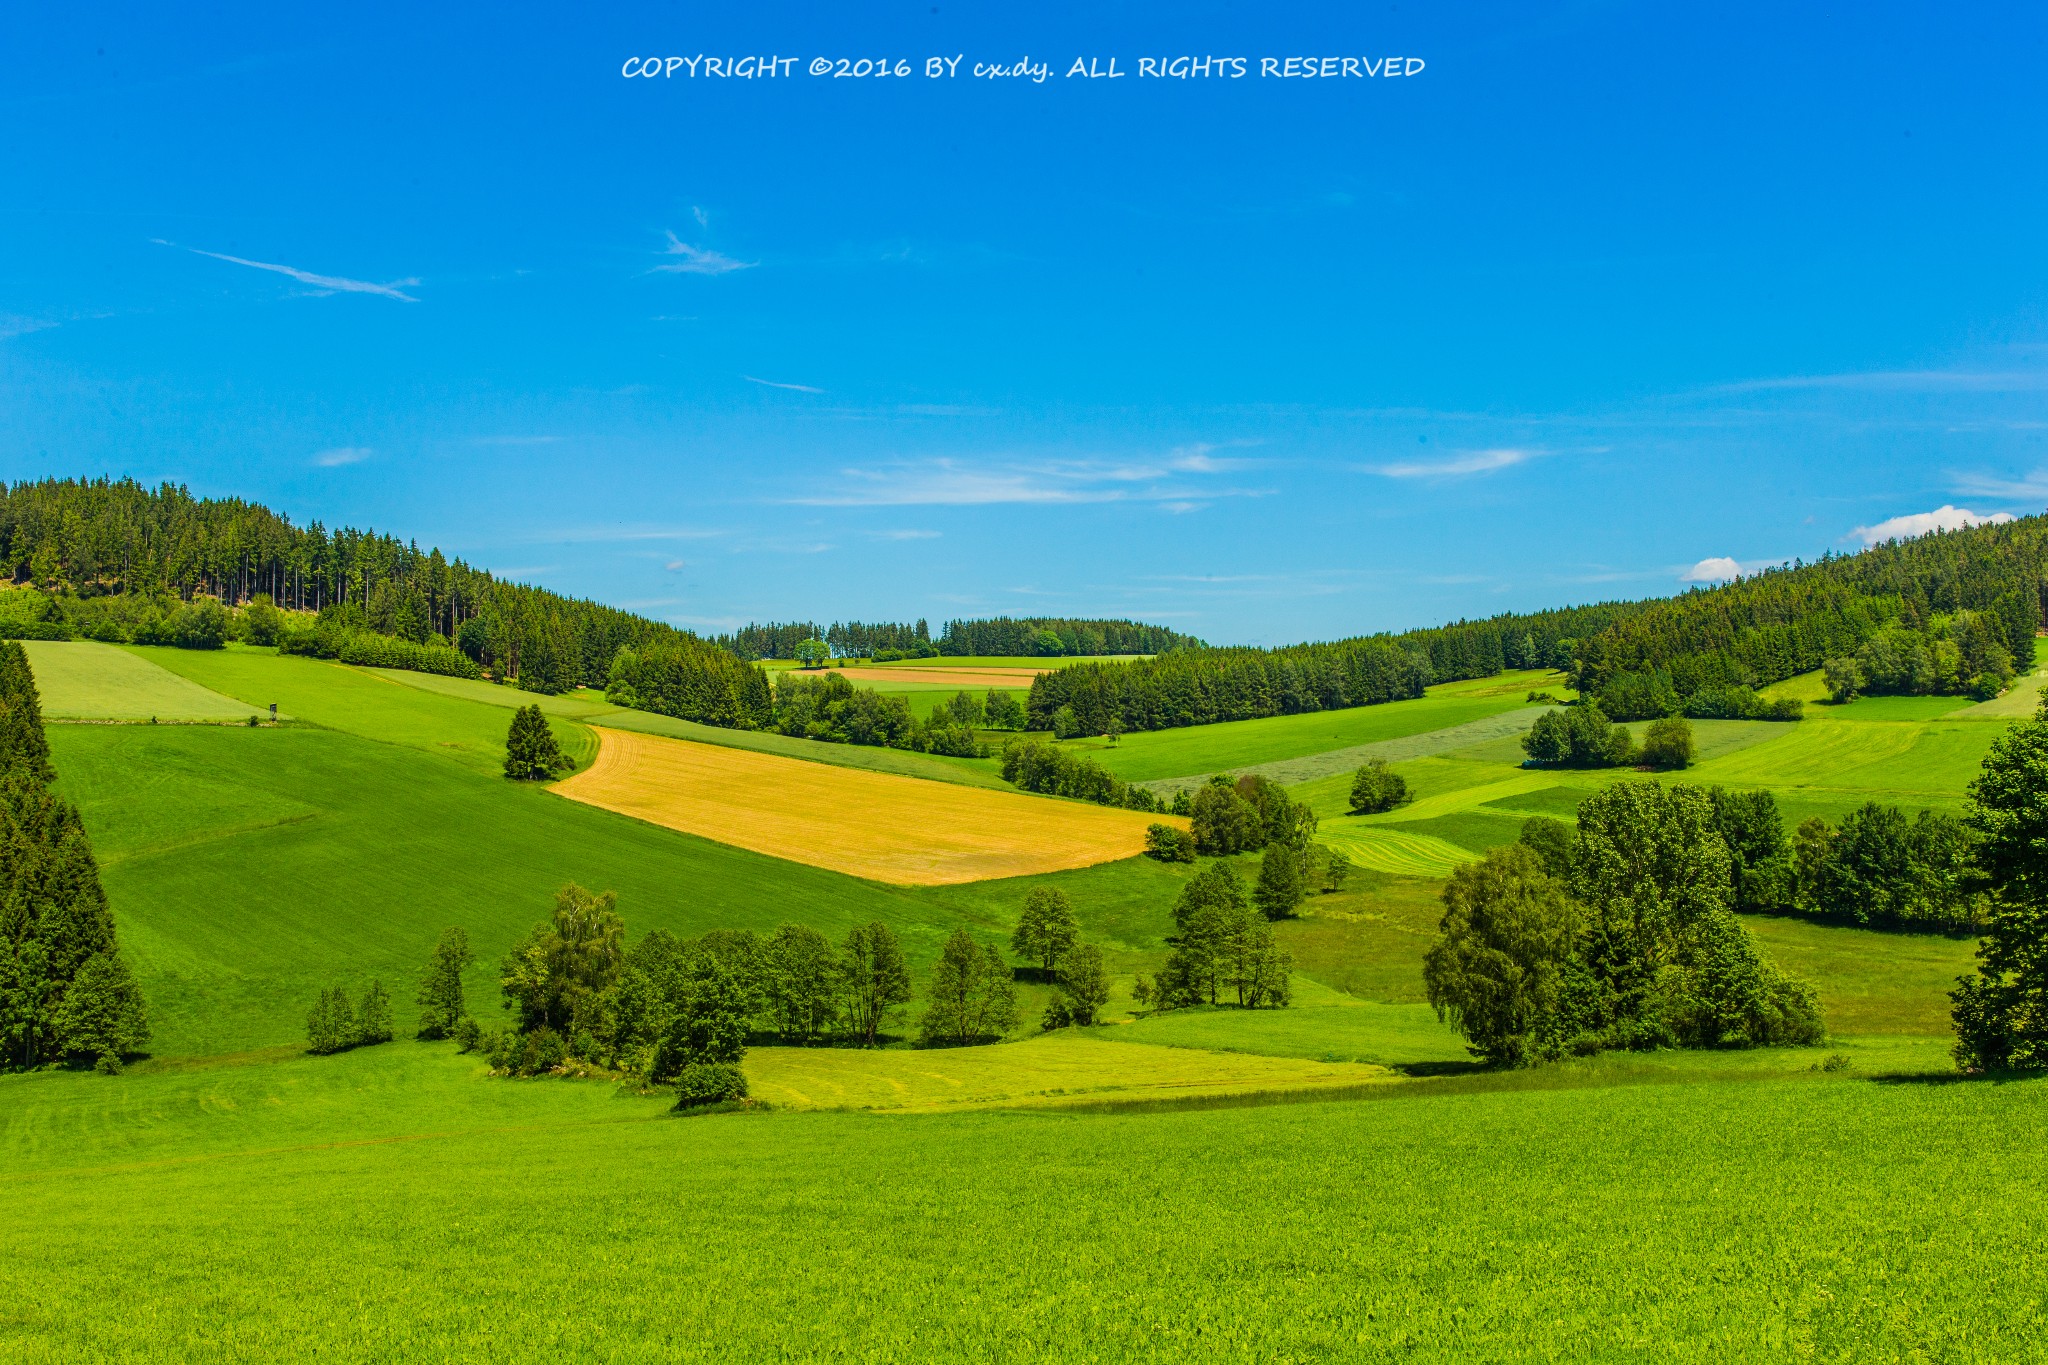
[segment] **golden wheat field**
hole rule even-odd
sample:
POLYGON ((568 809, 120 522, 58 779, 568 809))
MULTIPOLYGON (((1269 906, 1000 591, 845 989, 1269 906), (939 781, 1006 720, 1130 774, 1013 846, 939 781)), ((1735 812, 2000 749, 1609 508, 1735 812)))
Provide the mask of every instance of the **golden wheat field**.
POLYGON ((860 877, 902 885, 948 884, 1050 872, 1117 860, 1143 852, 1146 825, 1162 820, 1185 826, 1181 819, 823 764, 594 726, 601 747, 592 765, 555 786, 555 792, 574 800, 735 846, 860 877))

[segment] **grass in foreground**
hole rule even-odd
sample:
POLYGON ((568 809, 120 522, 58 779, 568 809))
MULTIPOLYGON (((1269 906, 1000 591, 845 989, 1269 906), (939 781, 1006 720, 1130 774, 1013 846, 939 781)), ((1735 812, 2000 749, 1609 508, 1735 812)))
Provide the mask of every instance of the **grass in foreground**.
POLYGON ((1769 1080, 1731 1069, 1678 1084, 1529 1073, 1523 1088, 1459 1091, 1460 1081, 1378 1085, 1380 1100, 1119 1114, 1040 1109, 907 1117, 777 1113, 666 1120, 656 1104, 585 1083, 489 1081, 441 1047, 398 1045, 329 1059, 130 1076, 2 1078, 0 1354, 23 1360, 747 1359, 1150 1360, 2008 1360, 2033 1358, 2048 1324, 2038 1158, 2048 1084, 1877 1084, 1855 1071, 1769 1080))

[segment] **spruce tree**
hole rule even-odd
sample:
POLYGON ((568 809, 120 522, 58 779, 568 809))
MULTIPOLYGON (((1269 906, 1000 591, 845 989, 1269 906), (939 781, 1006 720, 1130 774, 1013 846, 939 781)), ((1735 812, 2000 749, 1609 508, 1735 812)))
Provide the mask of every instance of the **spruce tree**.
POLYGON ((474 960, 465 930, 460 926, 451 926, 443 931, 431 957, 417 996, 420 1011, 417 1032, 419 1039, 439 1039, 451 1036, 457 1024, 467 1013, 462 974, 474 960))
POLYGON ((122 1054, 140 1050, 149 1036, 142 998, 119 951, 115 925, 78 812, 50 790, 51 771, 34 680, 24 651, 17 642, 0 641, 0 1067, 32 1068, 67 1059, 96 1061, 105 1069, 117 1069, 122 1054))
POLYGON ((540 708, 535 704, 516 709, 508 734, 504 772, 509 779, 525 781, 551 781, 574 766, 572 762, 562 753, 540 708))

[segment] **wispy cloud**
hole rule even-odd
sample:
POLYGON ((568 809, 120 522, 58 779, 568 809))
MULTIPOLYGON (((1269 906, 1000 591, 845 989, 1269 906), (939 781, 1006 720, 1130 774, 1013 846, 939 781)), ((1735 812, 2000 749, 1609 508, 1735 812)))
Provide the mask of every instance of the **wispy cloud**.
POLYGON ((703 528, 640 526, 627 525, 608 527, 584 527, 549 533, 526 538, 532 543, 557 544, 590 544, 709 540, 729 535, 730 531, 724 528, 703 528))
POLYGON ((942 533, 935 530, 911 529, 878 531, 869 533, 873 538, 888 541, 909 541, 935 539, 940 537, 942 533))
POLYGON ((352 465, 369 459, 374 453, 371 447, 349 446, 328 449, 316 453, 312 458, 312 463, 318 467, 329 468, 352 465))
POLYGON ((2048 502, 2048 468, 2042 468, 2016 481, 1980 475, 1963 475, 1956 480, 1956 491, 1966 494, 2040 503, 2048 502))
POLYGON ((709 227, 710 216, 707 210, 700 206, 692 206, 692 215, 700 227, 709 227))
POLYGON ((817 387, 791 382, 774 381, 743 374, 741 377, 749 382, 766 387, 810 394, 821 394, 826 391, 817 387))
POLYGON ((1369 471, 1386 477, 1404 479, 1452 479, 1492 473, 1524 463, 1541 455, 1541 451, 1522 448, 1499 448, 1472 452, 1436 461, 1399 462, 1368 467, 1369 471))
POLYGON ((1932 511, 1894 517, 1870 526, 1857 527, 1851 534, 1863 540, 1866 546, 1893 539, 1907 539, 1938 531, 1956 530, 1980 524, 2001 524, 2015 520, 2011 513, 1997 512, 1986 515, 1949 505, 1945 505, 1932 511))
POLYGON ((672 230, 667 234, 668 244, 662 254, 675 259, 651 268, 656 273, 670 273, 720 275, 750 268, 759 263, 741 261, 712 250, 683 242, 672 230))
POLYGON ((2048 388, 2048 369, 2028 370, 1934 370, 1878 371, 1825 375, 1790 376, 1739 382, 1716 386, 1708 392, 1737 393, 1794 390, 1859 390, 1912 392, 1966 391, 1971 392, 2021 392, 2048 388))
POLYGON ((383 284, 315 273, 282 264, 268 263, 180 245, 163 239, 151 239, 156 243, 212 259, 279 274, 324 291, 372 294, 406 302, 418 302, 416 298, 403 292, 401 288, 419 285, 419 278, 410 277, 383 284))
POLYGON ((58 327, 58 322, 11 314, 0 314, 0 341, 58 327))
POLYGON ((1013 504, 1061 505, 1128 501, 1169 503, 1224 496, 1259 496, 1258 490, 1195 488, 1173 478, 1172 462, 1057 461, 972 467, 947 458, 922 463, 904 463, 880 469, 847 469, 840 488, 789 500, 800 505, 835 506, 963 506, 1013 504))

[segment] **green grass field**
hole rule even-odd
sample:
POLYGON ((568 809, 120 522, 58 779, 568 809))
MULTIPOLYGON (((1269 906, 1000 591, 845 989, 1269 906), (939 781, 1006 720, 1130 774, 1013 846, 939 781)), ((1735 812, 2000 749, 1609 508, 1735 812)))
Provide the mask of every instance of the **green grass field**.
MULTIPOLYGON (((1340 710, 1127 734, 1114 745, 1100 737, 1068 742, 1066 747, 1084 753, 1125 780, 1147 782, 1247 769, 1436 732, 1527 708, 1526 694, 1532 689, 1560 690, 1559 674, 1544 672, 1510 672, 1491 679, 1435 686, 1422 698, 1340 710)), ((1350 766, 1354 768, 1371 754, 1361 754, 1350 766)))
POLYGON ((89 720, 242 723, 261 709, 201 686, 132 652, 104 643, 27 641, 23 644, 38 686, 43 714, 47 720, 89 720))
POLYGON ((2048 1084, 1891 1084, 1860 1072, 1775 1071, 1737 1054, 1684 1074, 1554 1072, 1378 1087, 1384 1098, 1276 1106, 882 1116, 788 1113, 667 1120, 658 1105, 588 1083, 487 1081, 443 1045, 400 1044, 339 1057, 172 1070, 110 1082, 87 1075, 0 1078, 0 1238, 0 1354, 27 1361, 940 1359, 953 1360, 2015 1360, 2036 1358, 2048 1320, 2038 1160, 2048 1084))

